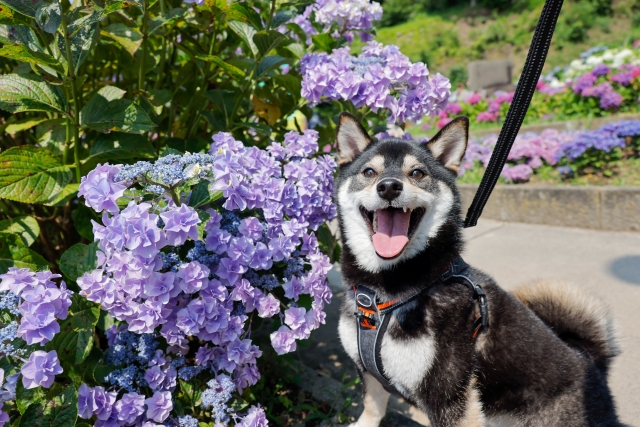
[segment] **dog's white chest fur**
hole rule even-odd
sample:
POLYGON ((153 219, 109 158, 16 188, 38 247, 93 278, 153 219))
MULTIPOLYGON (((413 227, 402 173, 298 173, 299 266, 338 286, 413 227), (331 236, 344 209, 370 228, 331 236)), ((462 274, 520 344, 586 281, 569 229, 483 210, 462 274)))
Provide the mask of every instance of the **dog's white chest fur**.
MULTIPOLYGON (((380 353, 382 364, 382 369, 385 375, 399 391, 411 394, 421 385, 434 362, 436 353, 436 344, 434 338, 430 336, 423 336, 417 339, 394 339, 390 333, 394 329, 400 327, 394 315, 390 314, 391 316, 386 332, 382 338, 380 353)), ((339 335, 344 348, 349 356, 359 364, 360 358, 358 348, 356 317, 351 318, 343 315, 340 319, 339 328, 339 335)))

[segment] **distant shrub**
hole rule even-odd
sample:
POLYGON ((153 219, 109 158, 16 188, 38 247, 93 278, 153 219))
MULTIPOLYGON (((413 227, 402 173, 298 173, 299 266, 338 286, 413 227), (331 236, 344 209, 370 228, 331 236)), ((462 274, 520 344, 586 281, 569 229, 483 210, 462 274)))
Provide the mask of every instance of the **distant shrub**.
POLYGON ((502 42, 506 40, 508 35, 506 26, 504 24, 501 20, 499 20, 489 25, 482 37, 483 41, 489 44, 494 43, 498 43, 502 42))
POLYGON ((456 65, 450 68, 449 75, 449 79, 451 83, 452 88, 457 87, 459 83, 465 84, 468 78, 467 70, 464 66, 460 65, 456 65))
POLYGON ((388 0, 381 2, 384 6, 384 12, 382 18, 379 23, 380 27, 394 26, 405 22, 408 20, 415 9, 414 2, 411 0, 388 0))
POLYGON ((586 40, 588 30, 594 26, 596 17, 596 11, 594 6, 588 2, 581 2, 573 4, 561 14, 559 25, 557 26, 555 38, 559 49, 570 43, 578 43, 586 40))

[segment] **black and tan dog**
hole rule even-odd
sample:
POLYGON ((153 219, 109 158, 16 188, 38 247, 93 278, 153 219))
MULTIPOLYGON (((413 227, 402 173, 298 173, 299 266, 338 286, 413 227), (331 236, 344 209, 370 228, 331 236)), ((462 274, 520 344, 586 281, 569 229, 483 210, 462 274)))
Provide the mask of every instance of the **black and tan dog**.
MULTIPOLYGON (((560 283, 538 282, 511 294, 502 289, 487 275, 472 267, 471 273, 486 292, 489 308, 489 329, 472 339, 478 309, 469 288, 460 284, 443 282, 440 275, 462 251, 460 200, 455 181, 468 139, 468 119, 458 117, 426 144, 396 139, 372 140, 352 115, 341 114, 337 137, 340 168, 336 191, 343 247, 342 266, 343 281, 349 286, 365 285, 376 292, 380 302, 397 300, 421 290, 420 296, 393 312, 379 349, 382 373, 402 396, 427 414, 433 426, 484 426, 487 422, 518 426, 619 426, 613 400, 607 384, 607 369, 616 349, 611 318, 602 304, 580 291, 560 283)), ((341 315, 339 332, 344 348, 356 364, 363 380, 364 411, 354 427, 377 427, 385 413, 389 394, 363 366, 359 353, 353 292, 347 294, 341 315)))

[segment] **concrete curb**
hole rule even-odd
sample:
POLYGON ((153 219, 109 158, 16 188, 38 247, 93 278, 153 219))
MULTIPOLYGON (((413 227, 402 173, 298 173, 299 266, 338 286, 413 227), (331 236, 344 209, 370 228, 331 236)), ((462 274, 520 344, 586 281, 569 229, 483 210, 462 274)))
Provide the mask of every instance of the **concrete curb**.
MULTIPOLYGON (((584 228, 614 231, 640 231, 640 187, 589 186, 581 187, 566 187, 523 185, 502 185, 495 188, 483 212, 482 217, 507 222, 515 222, 584 228)), ((463 215, 468 210, 479 185, 461 184, 459 188, 463 206, 463 215)))

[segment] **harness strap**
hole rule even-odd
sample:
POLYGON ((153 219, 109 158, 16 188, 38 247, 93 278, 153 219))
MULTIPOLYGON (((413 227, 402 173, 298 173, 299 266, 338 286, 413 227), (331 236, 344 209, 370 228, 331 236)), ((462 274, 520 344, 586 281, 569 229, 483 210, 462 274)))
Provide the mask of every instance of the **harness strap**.
POLYGON ((464 227, 471 227, 475 226, 502 171, 508 155, 522 124, 529 106, 545 62, 556 23, 564 0, 546 0, 540 19, 537 25, 523 70, 515 92, 514 97, 501 130, 495 147, 479 187, 472 203, 468 210, 464 223, 464 227))
POLYGON ((376 302, 376 293, 367 287, 362 285, 357 285, 354 290, 357 310, 355 314, 357 319, 358 343, 358 348, 361 361, 365 370, 375 377, 388 392, 395 394, 400 394, 384 375, 382 371, 382 365, 380 351, 383 336, 388 325, 391 316, 388 311, 383 312, 377 307, 379 306, 376 302))
MULTIPOLYGON (((383 372, 380 350, 383 336, 394 311, 412 301, 424 291, 428 286, 402 299, 394 300, 384 303, 378 303, 376 292, 365 286, 358 284, 353 287, 356 304, 356 315, 359 355, 364 369, 374 376, 388 392, 398 395, 402 395, 390 382, 383 372)), ((475 340, 480 332, 488 330, 488 307, 486 295, 480 285, 473 281, 470 267, 459 257, 451 262, 449 267, 439 278, 444 282, 451 282, 464 284, 472 290, 474 300, 477 300, 480 310, 480 314, 474 323, 474 329, 471 339, 475 340)))

